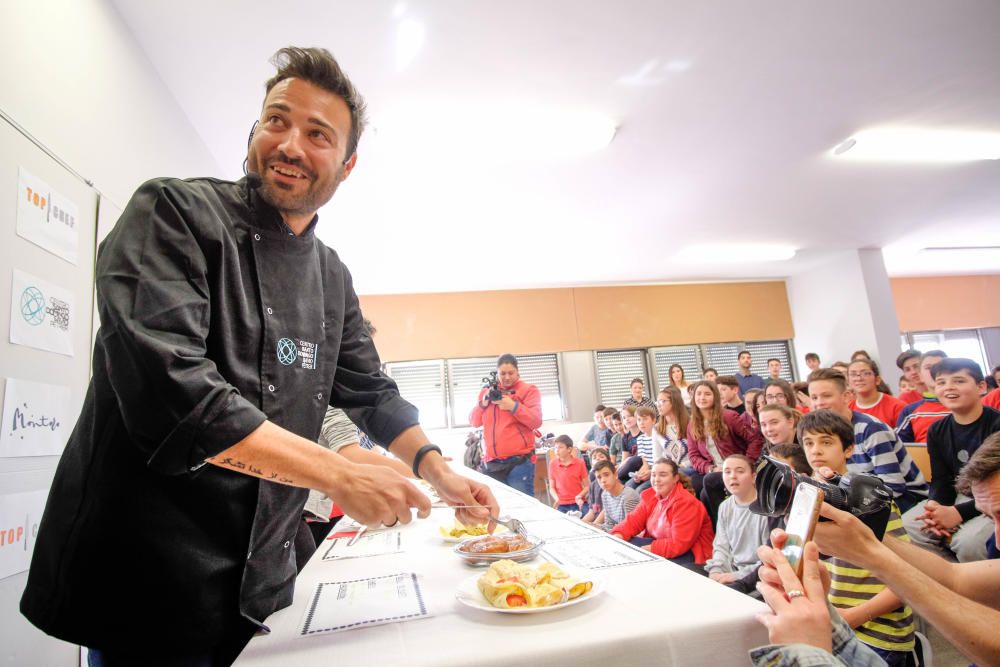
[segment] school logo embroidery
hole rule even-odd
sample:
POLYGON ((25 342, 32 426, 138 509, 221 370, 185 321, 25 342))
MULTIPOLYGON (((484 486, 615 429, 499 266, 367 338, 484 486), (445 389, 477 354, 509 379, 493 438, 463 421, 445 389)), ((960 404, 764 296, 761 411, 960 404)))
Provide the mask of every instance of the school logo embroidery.
POLYGON ((300 339, 293 339, 285 337, 279 340, 277 346, 276 355, 278 360, 282 365, 289 366, 300 360, 300 367, 307 370, 315 370, 317 364, 318 350, 318 344, 300 339))
POLYGON ((277 344, 277 358, 280 363, 287 366, 292 364, 296 361, 298 354, 298 349, 294 341, 288 338, 281 338, 277 344))

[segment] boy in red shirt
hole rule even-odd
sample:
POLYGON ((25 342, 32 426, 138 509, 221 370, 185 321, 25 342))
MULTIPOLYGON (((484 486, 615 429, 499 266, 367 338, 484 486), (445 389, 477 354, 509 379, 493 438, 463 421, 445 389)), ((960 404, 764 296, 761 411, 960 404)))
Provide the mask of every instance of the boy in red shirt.
POLYGON ((567 513, 573 511, 579 511, 585 515, 588 509, 585 503, 582 507, 577 504, 577 496, 588 487, 588 475, 584 462, 575 456, 573 440, 567 435, 561 435, 555 438, 556 447, 555 451, 556 457, 549 462, 549 493, 553 500, 555 506, 560 512, 567 513))

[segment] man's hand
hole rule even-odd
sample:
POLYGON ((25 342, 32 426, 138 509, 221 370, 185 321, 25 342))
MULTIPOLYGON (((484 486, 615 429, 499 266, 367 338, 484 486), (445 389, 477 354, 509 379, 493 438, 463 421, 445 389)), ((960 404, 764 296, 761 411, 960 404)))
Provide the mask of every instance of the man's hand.
POLYGON ((931 499, 925 506, 925 511, 916 518, 925 523, 923 530, 942 537, 949 535, 959 527, 963 521, 962 516, 954 506, 943 505, 931 499))
POLYGON ((514 401, 509 395, 504 395, 501 399, 497 401, 493 401, 493 404, 497 405, 501 410, 509 411, 513 410, 516 405, 516 401, 514 401))
POLYGON ((819 552, 815 544, 808 542, 803 549, 803 576, 801 582, 785 557, 778 548, 772 549, 762 546, 759 550, 763 558, 763 550, 767 549, 767 565, 774 576, 767 582, 762 576, 758 588, 774 613, 757 615, 758 620, 767 627, 770 641, 775 644, 805 643, 832 652, 832 625, 827 604, 825 582, 822 573, 827 570, 818 561, 819 552))
POLYGON ((411 508, 417 508, 417 517, 424 518, 430 515, 431 503, 428 497, 417 489, 414 484, 395 471, 385 466, 364 464, 351 464, 346 473, 338 481, 335 487, 326 492, 346 513, 362 524, 374 526, 381 524, 388 526, 398 523, 407 524, 412 520, 411 508))
POLYGON ((648 469, 644 471, 642 470, 637 471, 635 475, 635 480, 639 482, 643 482, 649 480, 651 473, 648 469))
POLYGON ((432 485, 441 499, 450 506, 472 506, 456 510, 456 519, 466 525, 475 525, 488 522, 490 515, 499 516, 499 505, 488 486, 455 473, 449 466, 442 466, 429 473, 425 473, 421 465, 421 476, 432 485))
MULTIPOLYGON (((810 397, 806 393, 799 391, 796 393, 796 397, 799 403, 812 410, 812 402, 810 397)), ((789 407, 794 407, 793 405, 789 407)))
POLYGON ((857 518, 848 512, 837 509, 825 502, 820 508, 820 516, 830 520, 817 523, 813 539, 822 553, 844 559, 860 567, 868 569, 879 550, 885 548, 870 529, 857 518))

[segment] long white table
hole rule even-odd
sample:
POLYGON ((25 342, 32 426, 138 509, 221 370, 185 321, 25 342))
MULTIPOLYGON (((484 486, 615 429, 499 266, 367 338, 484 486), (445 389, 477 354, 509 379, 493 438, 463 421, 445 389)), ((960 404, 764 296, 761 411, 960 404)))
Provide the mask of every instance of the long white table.
MULTIPOLYGON (((253 638, 236 663, 240 666, 310 667, 390 665, 440 667, 572 666, 713 665, 746 665, 748 648, 768 643, 765 629, 753 617, 767 606, 663 559, 596 570, 607 582, 606 590, 595 598, 572 607, 531 615, 490 613, 466 607, 453 599, 458 582, 482 570, 464 565, 441 538, 438 527, 454 518, 451 510, 435 509, 428 520, 417 520, 403 528, 404 553, 324 562, 322 545, 298 577, 292 605, 270 616, 266 622, 273 632, 253 638), (400 572, 418 572, 432 617, 319 635, 300 636, 298 632, 308 603, 319 583, 354 579, 400 572)), ((490 479, 457 465, 461 472, 489 483, 501 504, 502 511, 529 523, 528 530, 543 537, 570 533, 563 521, 584 525, 490 479)), ((618 541, 602 533, 595 539, 618 541)))

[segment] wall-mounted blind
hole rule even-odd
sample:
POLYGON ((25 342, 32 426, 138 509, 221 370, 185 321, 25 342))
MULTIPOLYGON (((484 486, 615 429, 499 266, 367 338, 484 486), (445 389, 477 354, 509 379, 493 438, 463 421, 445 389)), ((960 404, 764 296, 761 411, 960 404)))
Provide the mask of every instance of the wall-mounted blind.
POLYGON ((654 360, 656 387, 657 391, 669 385, 669 369, 672 364, 679 364, 684 370, 685 381, 689 384, 701 378, 702 372, 700 358, 700 352, 698 346, 692 345, 690 346, 676 346, 657 348, 652 349, 654 360))
POLYGON ((397 383, 401 396, 418 408, 421 425, 426 428, 442 428, 447 426, 447 417, 444 380, 444 360, 423 361, 390 363, 386 365, 386 372, 397 383))
POLYGON ((557 358, 555 354, 545 354, 542 355, 518 356, 518 363, 520 376, 523 381, 537 386, 541 395, 542 415, 543 420, 558 420, 563 418, 563 405, 561 400, 557 358))
POLYGON ((615 351, 597 351, 596 357, 600 402, 609 407, 620 408, 630 395, 630 385, 633 378, 642 378, 647 388, 645 392, 648 396, 648 379, 646 371, 645 354, 644 350, 619 350, 615 351))
POLYGON ((702 349, 705 357, 706 367, 710 367, 715 369, 719 375, 735 375, 738 371, 738 362, 737 357, 739 352, 743 349, 743 345, 739 343, 721 343, 717 344, 703 345, 702 349))
POLYGON ((787 341, 776 341, 747 343, 745 348, 752 354, 751 372, 767 379, 769 375, 767 364, 768 359, 775 358, 781 361, 782 366, 780 377, 790 382, 793 381, 792 364, 787 341))

